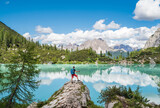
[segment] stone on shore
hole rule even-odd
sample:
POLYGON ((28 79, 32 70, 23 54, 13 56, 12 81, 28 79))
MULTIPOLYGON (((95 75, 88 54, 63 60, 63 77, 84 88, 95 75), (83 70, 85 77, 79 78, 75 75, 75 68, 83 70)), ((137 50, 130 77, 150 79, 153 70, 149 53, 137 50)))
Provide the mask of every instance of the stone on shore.
MULTIPOLYGON (((37 107, 46 108, 87 108, 87 102, 91 100, 89 90, 83 83, 84 82, 78 81, 72 81, 74 82, 68 81, 70 82, 65 83, 62 88, 61 88, 52 95, 48 100, 43 102, 39 102, 37 105, 37 107)), ((33 107, 29 107, 27 108, 31 108, 33 107)))

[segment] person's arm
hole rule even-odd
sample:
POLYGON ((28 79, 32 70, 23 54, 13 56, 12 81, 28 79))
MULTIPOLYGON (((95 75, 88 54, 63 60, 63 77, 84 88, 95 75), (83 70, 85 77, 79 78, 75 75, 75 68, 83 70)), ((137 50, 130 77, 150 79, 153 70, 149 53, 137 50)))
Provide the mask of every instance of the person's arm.
POLYGON ((74 68, 74 72, 79 72, 81 71, 76 71, 74 68))

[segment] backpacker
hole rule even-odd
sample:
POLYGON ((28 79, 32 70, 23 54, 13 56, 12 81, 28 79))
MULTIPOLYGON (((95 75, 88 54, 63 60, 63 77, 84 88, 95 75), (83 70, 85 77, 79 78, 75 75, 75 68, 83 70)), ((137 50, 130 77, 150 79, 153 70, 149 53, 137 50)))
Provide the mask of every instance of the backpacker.
POLYGON ((75 74, 74 69, 71 69, 71 74, 75 74))

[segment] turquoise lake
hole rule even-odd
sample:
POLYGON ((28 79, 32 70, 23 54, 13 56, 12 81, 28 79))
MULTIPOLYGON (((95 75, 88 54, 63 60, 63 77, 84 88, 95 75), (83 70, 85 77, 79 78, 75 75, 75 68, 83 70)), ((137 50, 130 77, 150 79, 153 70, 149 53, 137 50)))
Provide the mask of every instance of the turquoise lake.
MULTIPOLYGON (((70 70, 74 65, 76 68, 76 70, 80 70, 80 72, 77 72, 77 76, 78 74, 80 80, 89 88, 92 101, 99 105, 99 103, 97 103, 100 92, 102 90, 109 86, 115 86, 113 85, 119 86, 123 85, 128 87, 130 86, 134 91, 138 85, 139 87, 140 85, 140 90, 143 96, 144 96, 150 100, 150 102, 154 102, 158 104, 160 104, 160 95, 159 95, 157 83, 160 82, 160 65, 154 65, 156 66, 150 65, 131 65, 127 66, 119 65, 106 65, 108 64, 102 65, 104 64, 96 65, 87 64, 83 65, 61 64, 54 64, 52 65, 47 64, 42 65, 38 65, 38 67, 41 71, 38 79, 42 81, 41 82, 39 87, 35 92, 34 90, 35 98, 35 99, 40 100, 46 100, 56 91, 63 86, 63 84, 70 80, 71 79, 70 70)), ((76 78, 73 79, 76 80, 76 78)))

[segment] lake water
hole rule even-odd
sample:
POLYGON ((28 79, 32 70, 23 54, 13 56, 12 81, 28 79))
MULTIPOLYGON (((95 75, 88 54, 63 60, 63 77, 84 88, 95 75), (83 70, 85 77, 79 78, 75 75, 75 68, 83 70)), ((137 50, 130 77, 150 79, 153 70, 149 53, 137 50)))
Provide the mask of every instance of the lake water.
MULTIPOLYGON (((153 66, 147 65, 134 65, 130 66, 110 65, 106 65, 108 64, 102 65, 103 64, 97 65, 92 65, 90 64, 86 65, 81 65, 61 64, 50 65, 46 64, 48 65, 38 65, 38 68, 42 70, 41 71, 38 79, 42 80, 41 81, 39 88, 34 92, 35 96, 36 99, 41 100, 46 100, 56 91, 63 86, 63 84, 70 80, 71 79, 70 70, 74 65, 76 68, 76 70, 80 70, 80 72, 76 74, 78 74, 80 80, 89 88, 92 101, 99 105, 99 103, 97 103, 100 92, 102 90, 109 86, 114 86, 114 85, 118 86, 123 85, 128 87, 130 86, 134 91, 138 85, 139 87, 140 85, 140 90, 143 96, 144 96, 150 100, 152 102, 156 102, 154 103, 160 104, 160 97, 159 95, 157 83, 160 82, 160 65, 153 66)), ((73 79, 76 80, 76 79, 77 78, 73 79)))

